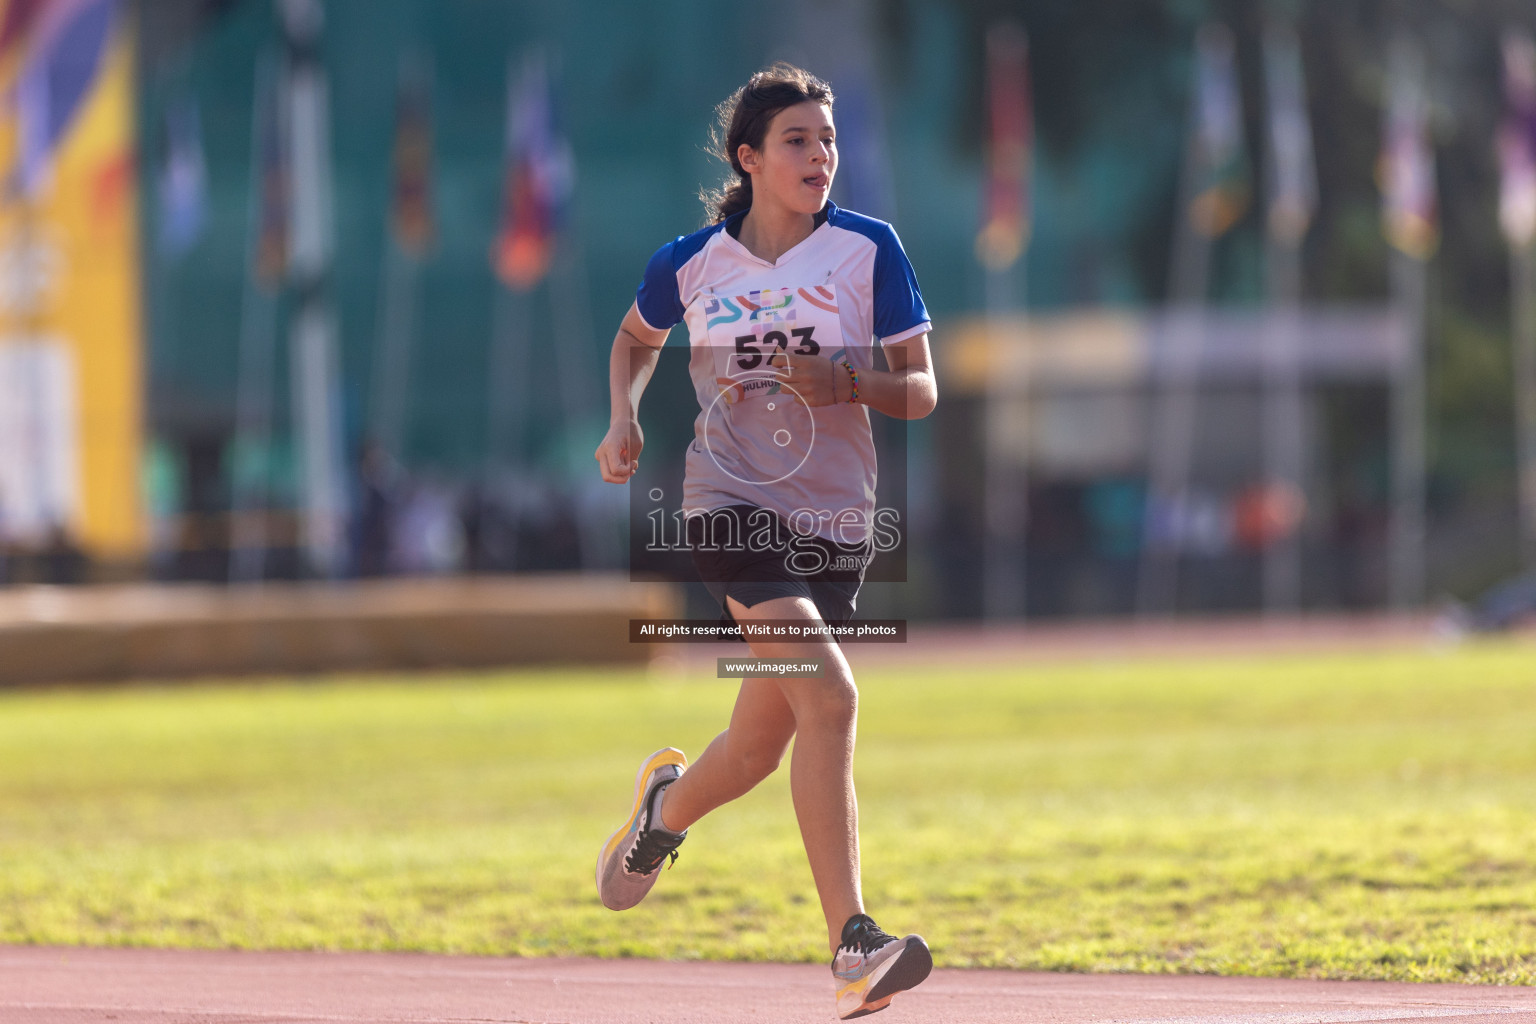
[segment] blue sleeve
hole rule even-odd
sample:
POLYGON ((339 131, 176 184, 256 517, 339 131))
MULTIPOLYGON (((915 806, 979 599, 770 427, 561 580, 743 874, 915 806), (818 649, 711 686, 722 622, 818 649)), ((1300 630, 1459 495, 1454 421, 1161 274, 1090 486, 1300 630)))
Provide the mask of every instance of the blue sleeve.
POLYGON ((929 320, 914 271, 894 229, 888 226, 884 237, 878 242, 874 271, 874 326, 876 338, 883 339, 899 335, 929 320))
POLYGON ((656 330, 668 330, 684 319, 685 309, 680 300, 676 269, 673 261, 675 241, 664 245, 651 257, 636 295, 636 307, 645 323, 656 330))

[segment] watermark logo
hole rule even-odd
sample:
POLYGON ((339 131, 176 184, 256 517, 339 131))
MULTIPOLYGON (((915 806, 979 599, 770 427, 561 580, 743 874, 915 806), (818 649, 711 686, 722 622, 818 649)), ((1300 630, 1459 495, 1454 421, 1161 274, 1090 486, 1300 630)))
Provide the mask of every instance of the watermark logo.
POLYGON ((696 551, 740 555, 782 555, 785 566, 798 575, 816 575, 826 572, 863 574, 876 554, 897 551, 903 543, 901 510, 882 506, 868 515, 861 509, 823 509, 799 508, 786 517, 760 507, 743 515, 733 508, 690 512, 665 507, 665 491, 653 487, 648 494, 652 506, 646 514, 649 530, 644 549, 648 555, 696 551))
POLYGON ((703 444, 715 466, 730 479, 753 487, 779 483, 800 472, 810 457, 816 440, 816 415, 799 393, 792 387, 771 376, 756 374, 716 378, 719 392, 704 416, 703 444), (750 412, 742 409, 752 399, 750 412))

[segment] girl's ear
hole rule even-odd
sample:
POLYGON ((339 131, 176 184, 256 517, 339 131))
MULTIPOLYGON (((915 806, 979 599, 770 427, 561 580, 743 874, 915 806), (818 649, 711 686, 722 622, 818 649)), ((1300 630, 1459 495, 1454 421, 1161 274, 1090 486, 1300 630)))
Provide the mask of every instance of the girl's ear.
POLYGON ((759 168, 759 155, 750 145, 743 143, 737 149, 737 159, 744 171, 751 173, 759 168))

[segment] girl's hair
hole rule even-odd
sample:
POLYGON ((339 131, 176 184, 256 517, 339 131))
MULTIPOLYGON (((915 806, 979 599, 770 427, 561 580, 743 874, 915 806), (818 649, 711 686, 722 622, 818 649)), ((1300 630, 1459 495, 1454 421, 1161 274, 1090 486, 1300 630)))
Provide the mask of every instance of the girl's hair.
POLYGON ((750 175, 741 167, 737 153, 742 144, 761 150, 770 121, 781 111, 807 101, 818 102, 830 108, 834 101, 829 84, 804 70, 783 61, 757 73, 716 108, 716 123, 711 133, 712 151, 730 166, 735 177, 729 178, 718 189, 701 191, 700 198, 706 208, 709 223, 717 223, 751 206, 752 188, 750 175))

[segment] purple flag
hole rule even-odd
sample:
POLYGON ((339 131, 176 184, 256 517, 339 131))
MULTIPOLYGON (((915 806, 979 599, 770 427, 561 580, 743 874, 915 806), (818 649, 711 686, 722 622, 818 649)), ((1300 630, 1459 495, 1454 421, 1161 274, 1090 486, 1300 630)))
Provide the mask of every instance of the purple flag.
POLYGON ((94 81, 113 26, 117 0, 55 0, 38 14, 25 63, 17 85, 20 128, 19 156, 17 170, 22 190, 29 196, 37 196, 49 182, 55 152, 94 81))
POLYGON ((1527 248, 1536 238, 1536 46, 1528 33, 1512 31, 1506 35, 1503 46, 1506 113, 1499 133, 1498 144, 1501 168, 1500 221, 1507 240, 1516 248, 1527 248))

